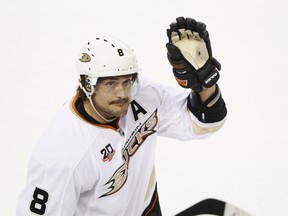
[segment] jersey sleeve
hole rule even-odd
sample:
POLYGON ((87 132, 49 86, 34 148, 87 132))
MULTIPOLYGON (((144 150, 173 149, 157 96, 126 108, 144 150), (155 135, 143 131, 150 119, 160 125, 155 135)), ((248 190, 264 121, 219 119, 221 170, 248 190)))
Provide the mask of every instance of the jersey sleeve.
POLYGON ((160 87, 161 91, 161 104, 159 110, 159 122, 158 135, 173 138, 181 140, 188 140, 198 138, 202 138, 206 137, 220 129, 223 125, 225 121, 225 118, 220 119, 219 121, 211 122, 206 123, 199 120, 196 115, 194 115, 189 108, 189 103, 188 98, 191 97, 191 91, 186 89, 177 89, 164 87, 160 87))
POLYGON ((77 178, 71 170, 67 169, 62 169, 53 167, 53 165, 49 166, 44 165, 40 163, 36 160, 32 159, 29 164, 28 172, 28 176, 26 185, 19 198, 17 209, 17 215, 22 216, 35 215, 59 215, 64 216, 73 215, 79 194, 79 191, 76 186, 77 184, 77 178), (69 199, 65 198, 69 195, 69 199))
POLYGON ((76 166, 67 166, 64 161, 49 161, 49 164, 45 163, 36 155, 37 151, 33 153, 33 154, 29 162, 28 169, 27 182, 19 197, 16 212, 16 216, 35 216, 39 215, 52 216, 71 216, 75 214, 78 199, 79 199, 81 193, 88 189, 86 184, 89 179, 94 180, 92 172, 90 172, 90 178, 83 179, 88 175, 87 167, 85 167, 87 175, 83 174, 83 166, 82 162, 76 166))

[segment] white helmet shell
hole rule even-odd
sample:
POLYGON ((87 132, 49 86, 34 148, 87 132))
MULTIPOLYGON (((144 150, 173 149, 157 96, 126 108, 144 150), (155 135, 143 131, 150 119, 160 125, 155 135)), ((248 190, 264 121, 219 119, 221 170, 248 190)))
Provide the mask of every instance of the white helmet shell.
POLYGON ((105 77, 125 75, 132 74, 140 72, 139 71, 136 55, 132 49, 122 42, 119 41, 112 38, 95 38, 87 43, 80 49, 76 65, 79 75, 85 75, 89 77, 90 85, 96 85, 98 77, 105 77))

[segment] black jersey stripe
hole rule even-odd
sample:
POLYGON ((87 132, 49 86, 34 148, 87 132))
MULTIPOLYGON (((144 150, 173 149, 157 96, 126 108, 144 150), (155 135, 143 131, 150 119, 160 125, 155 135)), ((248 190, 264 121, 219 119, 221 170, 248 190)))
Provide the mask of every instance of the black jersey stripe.
POLYGON ((141 216, 162 216, 159 200, 157 189, 157 185, 156 185, 152 198, 149 205, 147 207, 144 211, 141 216))

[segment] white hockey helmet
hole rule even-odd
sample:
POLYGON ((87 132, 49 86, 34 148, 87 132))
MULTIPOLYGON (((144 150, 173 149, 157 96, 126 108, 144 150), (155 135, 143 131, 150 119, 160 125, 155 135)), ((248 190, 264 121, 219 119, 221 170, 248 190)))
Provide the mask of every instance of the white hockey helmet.
POLYGON ((125 75, 133 74, 139 72, 139 70, 136 56, 133 50, 124 43, 112 38, 95 38, 84 45, 79 51, 76 65, 79 76, 86 75, 91 86, 96 85, 98 77, 105 77, 125 75))

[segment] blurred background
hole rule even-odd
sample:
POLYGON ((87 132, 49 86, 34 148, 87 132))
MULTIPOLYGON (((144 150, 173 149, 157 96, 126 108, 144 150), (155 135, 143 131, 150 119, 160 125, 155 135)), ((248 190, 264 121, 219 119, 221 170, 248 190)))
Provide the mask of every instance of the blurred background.
POLYGON ((219 81, 223 96, 227 104, 229 115, 225 126, 216 134, 207 139, 185 142, 159 137, 156 165, 160 200, 164 216, 171 216, 201 200, 210 197, 221 199, 241 207, 256 216, 287 215, 288 189, 288 169, 287 124, 288 120, 287 83, 287 60, 288 36, 286 4, 284 0, 221 0, 183 1, 161 0, 123 0, 119 1, 65 0, 40 1, 36 0, 0 0, 0 56, 1 68, 0 157, 0 215, 15 215, 15 208, 18 196, 25 183, 28 159, 34 146, 49 122, 64 102, 73 95, 77 86, 77 74, 75 68, 75 61, 79 47, 90 38, 103 35, 116 37, 130 45, 135 50, 144 75, 169 86, 180 88, 173 78, 170 66, 166 58, 166 29, 178 16, 191 17, 206 23, 211 39, 213 54, 222 64, 221 77, 219 81))

